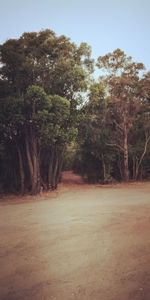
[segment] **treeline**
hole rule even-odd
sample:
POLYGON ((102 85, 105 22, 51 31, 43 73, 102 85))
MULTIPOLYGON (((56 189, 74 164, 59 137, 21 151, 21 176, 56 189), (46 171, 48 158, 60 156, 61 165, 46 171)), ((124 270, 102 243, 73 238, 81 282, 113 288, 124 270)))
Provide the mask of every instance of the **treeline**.
POLYGON ((64 36, 57 36, 51 29, 38 32, 25 33, 18 39, 10 39, 0 46, 0 192, 31 192, 36 195, 42 189, 55 189, 60 181, 62 170, 71 158, 70 166, 80 173, 90 182, 108 182, 114 180, 124 180, 149 178, 150 172, 150 74, 144 71, 143 64, 136 63, 122 51, 118 49, 112 53, 99 58, 95 63, 91 56, 91 48, 85 43, 81 43, 79 47, 64 36), (95 82, 92 76, 95 66, 103 70, 101 78, 95 82))
POLYGON ((123 51, 118 49, 113 52, 97 59, 97 67, 101 69, 105 74, 99 82, 95 82, 90 86, 87 103, 82 107, 81 112, 82 117, 80 123, 78 140, 80 145, 77 152, 76 160, 74 164, 75 169, 80 171, 89 181, 94 182, 100 181, 104 183, 115 181, 141 180, 150 178, 150 73, 144 71, 144 64, 133 62, 131 57, 127 57, 123 51))

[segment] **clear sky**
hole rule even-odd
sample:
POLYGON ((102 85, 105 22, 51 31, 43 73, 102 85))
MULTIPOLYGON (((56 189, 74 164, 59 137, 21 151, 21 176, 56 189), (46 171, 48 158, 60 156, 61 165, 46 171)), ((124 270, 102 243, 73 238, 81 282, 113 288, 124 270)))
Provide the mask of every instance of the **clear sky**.
POLYGON ((0 43, 2 43, 9 38, 16 38, 26 31, 38 31, 42 29, 50 28, 59 35, 63 34, 71 38, 71 40, 78 44, 81 42, 86 42, 92 46, 93 56, 94 58, 112 51, 117 48, 124 50, 127 54, 132 56, 135 61, 144 63, 147 69, 150 70, 150 0, 0 0, 0 43))

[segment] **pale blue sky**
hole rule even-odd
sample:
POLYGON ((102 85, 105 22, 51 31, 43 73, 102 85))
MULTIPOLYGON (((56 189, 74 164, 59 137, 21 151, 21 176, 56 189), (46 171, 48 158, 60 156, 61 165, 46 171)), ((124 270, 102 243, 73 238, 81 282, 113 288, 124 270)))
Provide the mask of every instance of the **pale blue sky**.
POLYGON ((135 61, 143 62, 145 64, 146 68, 150 70, 150 0, 87 0, 15 0, 0 0, 0 43, 2 43, 9 38, 16 38, 26 31, 38 31, 42 29, 49 28, 55 31, 59 35, 63 34, 71 38, 71 40, 78 44, 83 41, 92 46, 93 54, 94 58, 112 51, 117 48, 120 48, 133 57, 135 61))

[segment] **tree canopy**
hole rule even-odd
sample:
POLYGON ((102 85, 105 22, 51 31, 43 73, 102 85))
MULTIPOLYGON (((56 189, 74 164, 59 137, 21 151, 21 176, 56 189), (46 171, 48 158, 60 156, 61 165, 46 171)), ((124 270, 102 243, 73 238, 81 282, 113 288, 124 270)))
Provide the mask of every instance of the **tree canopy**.
POLYGON ((71 166, 89 181, 106 183, 112 180, 124 180, 146 178, 150 177, 150 90, 149 86, 150 78, 150 73, 146 72, 142 63, 136 63, 121 50, 117 49, 113 52, 99 57, 95 63, 91 56, 91 47, 83 42, 78 46, 65 36, 57 36, 52 30, 43 30, 39 32, 24 33, 19 39, 10 39, 0 46, 0 173, 0 190, 6 192, 31 192, 36 195, 42 189, 55 189, 61 179, 61 171, 67 164, 67 158, 71 157, 71 166), (96 81, 93 76, 95 66, 102 70, 102 76, 96 81), (73 155, 69 154, 71 150, 73 155))

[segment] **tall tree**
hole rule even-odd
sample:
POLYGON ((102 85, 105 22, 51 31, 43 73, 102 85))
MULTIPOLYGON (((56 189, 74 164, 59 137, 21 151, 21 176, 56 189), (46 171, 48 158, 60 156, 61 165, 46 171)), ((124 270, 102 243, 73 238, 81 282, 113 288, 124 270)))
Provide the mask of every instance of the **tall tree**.
POLYGON ((110 122, 114 131, 113 135, 108 145, 114 147, 115 147, 121 151, 123 155, 124 177, 125 182, 129 180, 129 135, 134 124, 136 116, 139 112, 141 108, 141 95, 139 91, 140 81, 140 72, 144 70, 144 65, 140 63, 133 62, 131 57, 127 57, 124 52, 117 48, 113 53, 109 53, 103 57, 99 57, 97 62, 97 66, 105 70, 106 74, 105 80, 107 81, 107 85, 109 100, 110 122))
MULTIPOLYGON (((20 166, 21 186, 22 192, 25 186, 29 188, 34 194, 39 192, 41 185, 56 188, 61 169, 65 145, 73 135, 73 125, 75 125, 76 111, 81 92, 86 90, 89 78, 93 70, 93 62, 91 58, 91 49, 87 44, 83 43, 78 47, 65 36, 57 36, 51 29, 38 32, 25 33, 18 39, 10 39, 0 46, 0 77, 1 101, 3 118, 2 127, 5 125, 5 131, 11 130, 12 145, 16 144, 16 150, 18 154, 18 165, 20 166), (13 113, 8 113, 17 101, 18 105, 13 117, 13 113), (42 164, 46 166, 44 157, 48 157, 49 162, 46 169, 42 164), (22 119, 18 121, 16 114, 22 119), (45 141, 41 140, 45 135, 45 141), (9 123, 7 117, 9 114, 9 123), (10 105, 10 97, 12 101, 10 105)), ((9 139, 3 139, 6 148, 9 139)))

